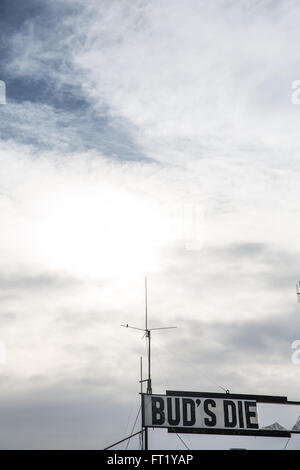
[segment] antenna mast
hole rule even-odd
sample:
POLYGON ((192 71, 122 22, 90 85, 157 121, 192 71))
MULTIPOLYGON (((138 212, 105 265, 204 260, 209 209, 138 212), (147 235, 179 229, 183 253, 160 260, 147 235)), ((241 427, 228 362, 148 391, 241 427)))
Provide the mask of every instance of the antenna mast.
MULTIPOLYGON (((121 325, 122 327, 134 329, 139 331, 143 331, 147 342, 148 378, 143 381, 142 374, 142 357, 141 360, 141 381, 140 379, 141 387, 141 398, 142 396, 142 386, 143 382, 147 382, 147 394, 150 395, 152 394, 152 390, 151 367, 151 331, 155 330, 170 329, 177 328, 176 326, 170 327, 166 327, 148 328, 148 311, 147 288, 147 276, 145 276, 145 328, 140 328, 133 326, 128 325, 130 324, 121 325)), ((142 444, 144 449, 148 451, 148 427, 144 427, 144 436, 142 435, 142 440, 143 440, 142 444)))
POLYGON ((148 379, 144 380, 142 380, 147 382, 147 394, 152 394, 152 390, 151 367, 151 331, 155 330, 172 329, 177 328, 176 326, 168 327, 166 327, 148 328, 148 312, 147 289, 147 275, 145 278, 145 328, 140 328, 129 325, 130 324, 121 325, 122 327, 134 329, 141 331, 143 331, 147 341, 147 345, 148 367, 148 379))
POLYGON ((145 333, 146 339, 148 343, 148 371, 147 390, 147 394, 152 394, 151 375, 151 333, 149 329, 148 328, 148 318, 147 297, 147 276, 145 276, 145 333))

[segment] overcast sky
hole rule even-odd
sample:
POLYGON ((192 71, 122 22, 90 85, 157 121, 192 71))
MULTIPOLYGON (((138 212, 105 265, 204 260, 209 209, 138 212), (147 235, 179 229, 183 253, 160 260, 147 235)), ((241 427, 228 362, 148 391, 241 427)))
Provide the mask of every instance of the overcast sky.
MULTIPOLYGON (((153 392, 164 393, 166 389, 220 392, 222 387, 236 393, 285 395, 291 400, 300 400, 300 365, 292 363, 292 342, 300 338, 300 310, 294 287, 300 275, 299 235, 300 231, 299 150, 300 109, 295 81, 299 79, 300 4, 295 0, 185 0, 0 0, 0 79, 6 83, 6 104, 0 104, 0 339, 7 356, 0 365, 0 448, 102 448, 131 433, 139 405, 139 357, 145 354, 145 341, 139 331, 121 329, 122 322, 144 327, 144 276, 148 275, 149 327, 176 325, 179 329, 153 333, 153 392)), ((192 448, 284 448, 287 439, 252 438, 242 439, 183 435, 192 448)), ((182 448, 181 441, 163 431, 150 432, 150 446, 182 448)), ((300 439, 292 438, 287 448, 300 448, 300 439)))

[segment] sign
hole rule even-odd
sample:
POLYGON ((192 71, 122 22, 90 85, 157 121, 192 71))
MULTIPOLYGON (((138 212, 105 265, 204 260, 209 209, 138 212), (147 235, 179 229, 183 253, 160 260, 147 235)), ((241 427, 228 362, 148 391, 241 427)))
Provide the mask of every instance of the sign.
POLYGON ((228 434, 261 435, 286 437, 290 435, 288 431, 263 429, 259 429, 259 421, 257 403, 286 403, 286 397, 276 397, 245 395, 192 392, 167 392, 166 395, 142 394, 143 424, 144 427, 155 427, 168 428, 168 432, 182 432, 216 434, 228 434))

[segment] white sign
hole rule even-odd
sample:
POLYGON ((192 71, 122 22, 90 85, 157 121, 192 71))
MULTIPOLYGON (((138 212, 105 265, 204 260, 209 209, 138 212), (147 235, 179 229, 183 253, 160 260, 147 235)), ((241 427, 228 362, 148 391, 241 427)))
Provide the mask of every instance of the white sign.
POLYGON ((258 430, 258 417, 256 401, 252 400, 242 399, 220 398, 210 398, 198 396, 194 397, 188 396, 143 395, 143 426, 155 427, 180 428, 237 431, 253 431, 258 430))

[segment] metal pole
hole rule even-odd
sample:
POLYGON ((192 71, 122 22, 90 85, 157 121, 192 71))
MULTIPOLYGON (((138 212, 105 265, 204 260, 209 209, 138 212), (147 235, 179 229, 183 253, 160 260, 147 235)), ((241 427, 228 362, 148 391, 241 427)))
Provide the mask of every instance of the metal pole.
POLYGON ((148 375, 147 390, 147 394, 151 394, 152 392, 151 379, 151 333, 149 329, 148 328, 148 319, 147 298, 147 276, 145 276, 145 331, 146 337, 148 340, 148 375))
MULTIPOLYGON (((147 394, 151 394, 152 393, 151 382, 151 334, 149 329, 148 328, 148 318, 147 297, 147 276, 145 276, 145 329, 146 337, 148 340, 148 373, 147 390, 147 394)), ((148 450, 148 427, 144 427, 144 435, 143 439, 144 443, 144 450, 148 450)))
POLYGON ((152 390, 151 375, 151 332, 150 330, 146 330, 146 336, 148 339, 148 375, 147 390, 147 394, 152 394, 152 390))
POLYGON ((141 416, 141 449, 145 448, 144 447, 144 441, 143 424, 143 408, 142 410, 143 404, 143 378, 142 359, 142 355, 140 358, 140 381, 141 387, 140 391, 141 397, 141 411, 142 409, 141 416))
POLYGON ((148 450, 148 427, 145 427, 144 430, 144 450, 148 450))
POLYGON ((148 328, 147 313, 147 276, 145 276, 145 328, 146 332, 148 328))
POLYGON ((151 365, 151 330, 160 330, 164 329, 177 328, 175 327, 161 327, 148 329, 148 316, 147 293, 147 276, 145 276, 145 327, 144 329, 126 324, 121 325, 122 327, 131 328, 139 331, 143 331, 148 342, 148 378, 144 380, 143 378, 142 363, 142 357, 140 360, 140 365, 141 381, 140 379, 141 387, 141 398, 142 402, 141 406, 142 412, 142 430, 140 431, 142 436, 142 442, 141 442, 143 450, 148 450, 148 427, 143 425, 144 420, 143 419, 143 415, 144 411, 143 406, 144 406, 143 397, 144 397, 142 383, 147 381, 147 392, 146 390, 147 395, 152 395, 151 365))

